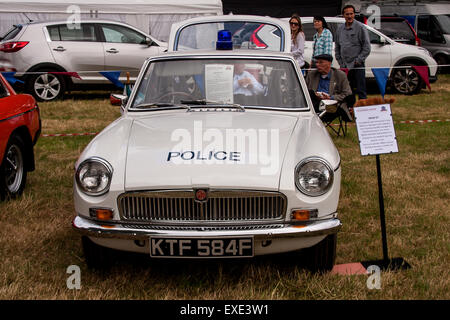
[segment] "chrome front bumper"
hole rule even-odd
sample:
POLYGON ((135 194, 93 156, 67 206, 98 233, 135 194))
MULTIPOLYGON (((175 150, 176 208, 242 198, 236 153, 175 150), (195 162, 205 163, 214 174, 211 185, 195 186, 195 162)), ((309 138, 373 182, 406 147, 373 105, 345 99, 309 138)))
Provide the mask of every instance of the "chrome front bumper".
POLYGON ((83 235, 96 238, 124 239, 125 240, 148 240, 150 236, 197 237, 195 238, 208 237, 215 237, 235 235, 244 236, 253 236, 255 240, 274 240, 284 238, 297 238, 314 237, 337 233, 341 227, 341 223, 339 219, 333 218, 313 222, 304 226, 299 226, 287 225, 277 228, 267 228, 244 230, 240 229, 216 230, 165 230, 124 227, 125 222, 113 224, 103 224, 77 215, 72 222, 73 227, 83 235))

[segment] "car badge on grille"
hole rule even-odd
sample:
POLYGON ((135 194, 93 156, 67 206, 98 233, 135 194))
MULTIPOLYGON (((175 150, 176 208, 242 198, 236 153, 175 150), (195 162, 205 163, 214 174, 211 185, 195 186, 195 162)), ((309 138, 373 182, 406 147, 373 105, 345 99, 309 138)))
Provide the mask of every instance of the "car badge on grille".
POLYGON ((207 190, 203 189, 198 189, 196 190, 195 191, 195 201, 200 202, 206 202, 208 197, 207 196, 207 190))

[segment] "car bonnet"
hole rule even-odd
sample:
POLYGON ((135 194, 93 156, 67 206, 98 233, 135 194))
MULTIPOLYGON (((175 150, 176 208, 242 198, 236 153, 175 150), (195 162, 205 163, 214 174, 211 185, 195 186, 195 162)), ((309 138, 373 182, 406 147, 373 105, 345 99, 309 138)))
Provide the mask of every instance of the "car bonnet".
POLYGON ((285 152, 298 119, 298 113, 251 110, 243 112, 232 111, 210 112, 188 112, 184 111, 166 112, 134 120, 129 139, 126 164, 125 187, 127 191, 157 188, 189 188, 197 186, 205 186, 219 188, 252 188, 272 190, 278 189, 281 169, 285 152))

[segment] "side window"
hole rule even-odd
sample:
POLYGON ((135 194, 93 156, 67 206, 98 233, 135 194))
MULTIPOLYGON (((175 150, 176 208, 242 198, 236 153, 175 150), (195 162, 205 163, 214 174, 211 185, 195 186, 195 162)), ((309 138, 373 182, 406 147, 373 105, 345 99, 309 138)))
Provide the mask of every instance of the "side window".
POLYGON ((415 40, 414 34, 410 27, 406 21, 385 20, 383 21, 382 19, 381 23, 381 27, 380 31, 389 37, 393 39, 411 39, 415 40))
POLYGON ((60 41, 61 39, 59 32, 59 26, 48 26, 47 29, 49 34, 52 41, 60 41))
POLYGON ((430 24, 429 37, 431 38, 430 41, 436 43, 445 43, 445 39, 444 41, 442 30, 437 21, 435 16, 434 16, 430 18, 430 24))
POLYGON ((126 43, 141 44, 145 43, 145 36, 131 29, 121 26, 108 24, 106 25, 101 25, 105 38, 105 42, 118 43, 126 43))
POLYGON ((370 43, 377 44, 381 43, 380 42, 380 37, 379 35, 375 33, 370 30, 367 30, 369 35, 370 43))
POLYGON ((49 33, 50 37, 52 41, 85 41, 94 42, 96 41, 95 30, 94 25, 90 24, 81 24, 79 28, 70 28, 65 24, 61 24, 63 25, 48 26, 47 29, 49 33))
POLYGON ((0 82, 0 98, 4 98, 4 97, 8 96, 8 93, 1 80, 0 82))
POLYGON ((427 40, 429 40, 429 34, 428 29, 429 31, 429 26, 430 16, 428 15, 422 15, 418 17, 417 34, 419 38, 427 40))

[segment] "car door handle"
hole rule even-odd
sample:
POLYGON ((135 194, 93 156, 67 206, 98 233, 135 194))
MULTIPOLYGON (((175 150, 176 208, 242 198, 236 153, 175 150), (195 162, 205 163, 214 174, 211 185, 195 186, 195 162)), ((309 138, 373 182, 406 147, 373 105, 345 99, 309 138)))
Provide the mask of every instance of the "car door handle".
POLYGON ((57 46, 59 47, 52 49, 55 51, 62 52, 67 50, 63 47, 61 46, 57 46))
POLYGON ((106 50, 106 52, 111 53, 118 53, 120 52, 116 49, 114 48, 110 48, 112 49, 106 50))

